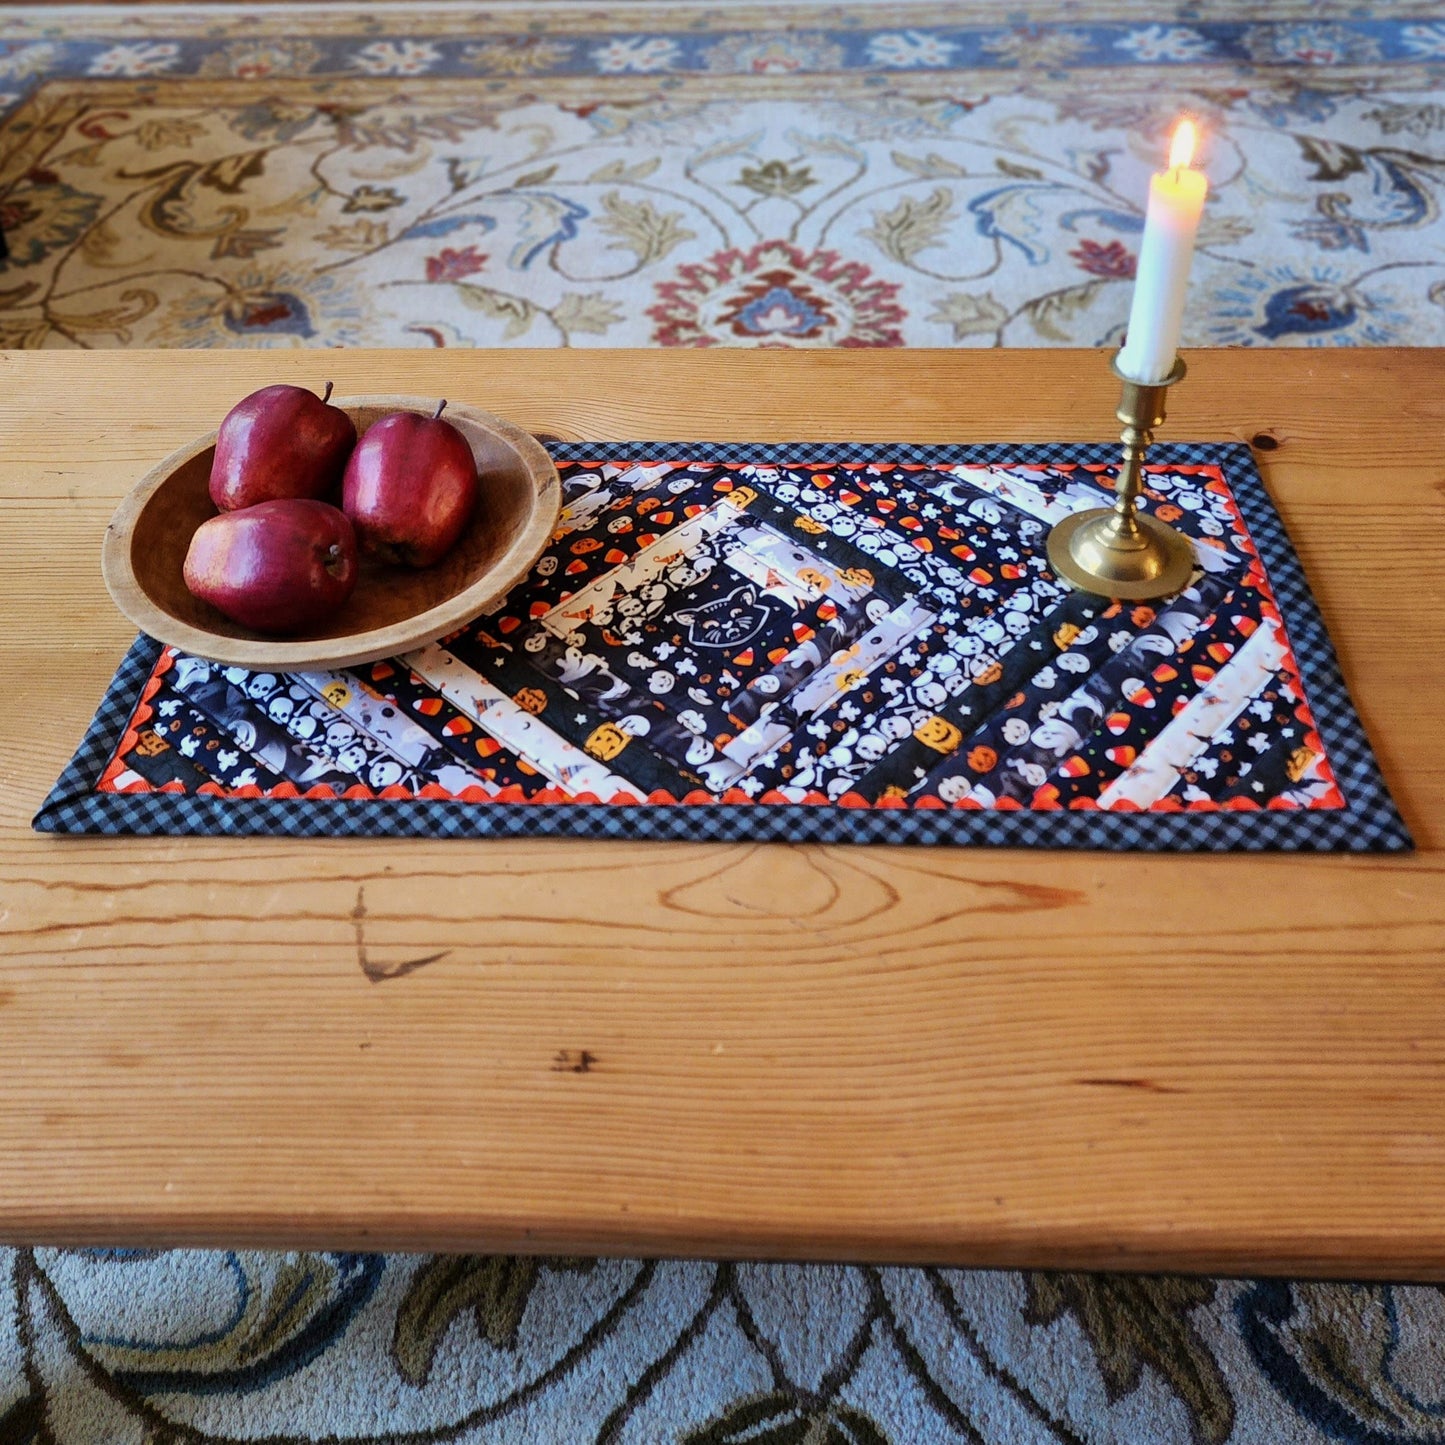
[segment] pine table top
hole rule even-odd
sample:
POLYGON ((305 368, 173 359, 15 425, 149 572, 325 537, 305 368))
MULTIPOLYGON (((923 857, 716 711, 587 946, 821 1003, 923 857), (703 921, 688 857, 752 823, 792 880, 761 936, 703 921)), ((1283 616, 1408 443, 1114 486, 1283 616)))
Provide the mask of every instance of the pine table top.
POLYGON ((132 635, 99 578, 100 535, 120 495, 162 455, 211 428, 236 398, 272 380, 453 397, 567 439, 1108 440, 1118 388, 1101 354, 1060 352, 301 351, 0 353, 0 1240, 8 1241, 691 1254, 1445 1278, 1445 690, 1445 354, 1420 350, 1192 353, 1163 437, 1251 441, 1333 635, 1355 700, 1419 851, 1408 856, 1142 856, 1022 851, 504 841, 51 838, 32 834, 28 821, 78 741, 132 635))

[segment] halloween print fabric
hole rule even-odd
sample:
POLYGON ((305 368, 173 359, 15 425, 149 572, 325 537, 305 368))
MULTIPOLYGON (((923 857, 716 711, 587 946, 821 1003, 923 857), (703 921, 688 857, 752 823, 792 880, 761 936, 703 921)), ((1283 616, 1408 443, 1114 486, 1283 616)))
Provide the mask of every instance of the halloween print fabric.
MULTIPOLYGON (((946 824, 966 814, 1329 815, 1349 822, 1300 846, 1406 846, 1328 653, 1328 644, 1244 448, 1179 447, 1149 470, 1143 506, 1190 538, 1198 565, 1186 588, 1160 603, 1124 603, 1071 591, 1049 571, 1048 528, 1075 509, 1108 503, 1114 480, 1109 447, 1001 448, 684 446, 672 443, 556 447, 565 501, 555 536, 530 573, 498 606, 453 635, 402 657, 340 671, 284 675, 225 666, 157 647, 88 797, 131 801, 154 795, 234 800, 236 831, 276 828, 274 808, 245 823, 248 800, 285 801, 294 814, 319 804, 424 803, 477 812, 479 833, 503 806, 520 819, 503 831, 594 831, 585 814, 629 812, 626 836, 828 836, 838 840, 1107 842, 1064 819, 1025 838, 946 824), (1324 654, 1321 687, 1340 745, 1327 745, 1266 560, 1239 503, 1245 493, 1324 654), (778 808, 814 819, 798 834, 763 821, 778 808), (648 821, 664 811, 701 820, 653 834, 648 821), (890 828, 861 818, 895 814, 890 828)), ((1153 835, 1156 846, 1248 846, 1247 834, 1216 830, 1153 835)), ((62 786, 36 823, 68 830, 93 821, 62 786)), ((355 831, 393 831, 392 812, 355 831)), ((1271 825, 1266 846, 1290 846, 1290 837, 1271 825)))

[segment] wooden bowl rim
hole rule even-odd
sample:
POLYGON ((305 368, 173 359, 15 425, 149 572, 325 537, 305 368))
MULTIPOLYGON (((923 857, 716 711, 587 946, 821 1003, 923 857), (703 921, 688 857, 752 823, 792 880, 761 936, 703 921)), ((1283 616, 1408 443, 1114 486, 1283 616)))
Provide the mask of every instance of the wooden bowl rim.
MULTIPOLYGON (((445 415, 460 416, 485 428, 515 449, 538 488, 529 522, 489 570, 461 592, 412 617, 363 632, 322 639, 229 638, 185 623, 154 603, 139 581, 131 562, 131 537, 146 504, 175 471, 216 443, 218 429, 171 453, 143 476, 121 501, 106 528, 101 551, 102 577, 115 605, 143 632, 183 652, 224 664, 278 671, 301 671, 352 666, 396 655, 436 640, 482 613, 523 578, 549 543, 561 510, 561 482, 554 463, 540 441, 516 423, 467 404, 448 402, 445 415)), ((432 414, 440 397, 371 394, 332 398, 331 404, 349 410, 370 407, 432 414)))

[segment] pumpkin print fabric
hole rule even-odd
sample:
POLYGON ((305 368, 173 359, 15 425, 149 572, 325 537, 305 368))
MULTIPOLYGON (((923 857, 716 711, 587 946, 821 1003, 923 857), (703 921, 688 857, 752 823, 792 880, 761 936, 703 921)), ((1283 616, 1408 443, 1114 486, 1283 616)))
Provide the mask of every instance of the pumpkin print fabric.
POLYGON ((565 506, 552 541, 526 578, 490 614, 408 656, 333 672, 281 675, 222 666, 151 644, 137 690, 122 678, 109 701, 125 720, 82 788, 65 778, 36 823, 61 830, 210 831, 183 799, 225 809, 228 830, 347 832, 576 832, 626 835, 1133 846, 1408 847, 1332 663, 1327 640, 1245 449, 1234 446, 1158 448, 1142 504, 1190 537, 1198 565, 1182 593, 1156 604, 1122 603, 1071 591, 1049 571, 1045 540, 1055 520, 1111 498, 1113 449, 566 444, 556 446, 565 506), (1102 833, 1083 815, 1215 820, 1148 831, 1102 833), (1289 815, 1304 825, 1292 833, 1281 824, 1219 826, 1222 815, 1289 815), (1317 686, 1307 687, 1291 633, 1308 638, 1317 686), (1055 819, 1021 835, 1007 815, 1055 819))

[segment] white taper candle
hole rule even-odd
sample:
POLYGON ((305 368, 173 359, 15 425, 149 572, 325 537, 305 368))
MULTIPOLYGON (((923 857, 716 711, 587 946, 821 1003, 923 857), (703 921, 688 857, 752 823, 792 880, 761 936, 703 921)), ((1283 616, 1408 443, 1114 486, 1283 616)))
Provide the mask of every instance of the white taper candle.
POLYGON ((1192 256, 1208 184, 1203 173, 1190 167, 1195 143, 1195 126, 1187 118, 1175 129, 1168 170, 1152 175, 1144 231, 1140 248, 1133 299, 1125 342, 1118 359, 1119 369, 1132 380, 1147 384, 1162 382, 1168 375, 1176 359, 1192 256))

